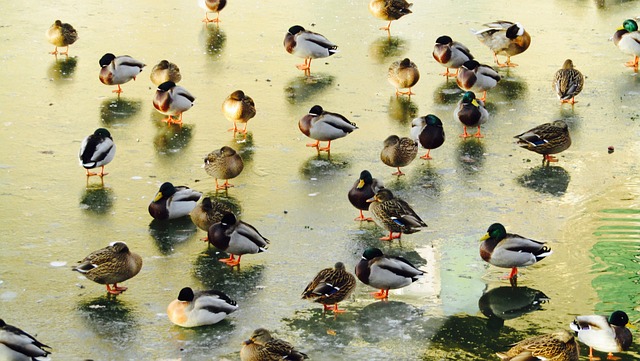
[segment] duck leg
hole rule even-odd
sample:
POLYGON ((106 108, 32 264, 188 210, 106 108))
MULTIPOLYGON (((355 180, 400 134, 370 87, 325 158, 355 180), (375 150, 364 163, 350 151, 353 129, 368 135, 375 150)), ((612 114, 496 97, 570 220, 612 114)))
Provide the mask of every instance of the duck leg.
POLYGON ((295 66, 300 70, 304 70, 306 74, 307 69, 308 70, 310 70, 311 58, 305 58, 305 60, 304 64, 299 64, 295 66))
POLYGON ((54 50, 54 51, 48 53, 50 54, 55 55, 59 54, 58 53, 57 45, 54 50))
POLYGON ((400 170, 400 167, 397 167, 397 172, 393 172, 392 175, 394 175, 401 176, 406 174, 404 173, 400 170))
POLYGON ((236 131, 237 133, 238 131, 238 130, 236 122, 234 120, 233 125, 233 127, 228 129, 228 131, 233 131, 235 136, 236 131))
POLYGON ((117 93, 119 95, 123 92, 120 85, 118 83, 117 85, 117 89, 112 91, 113 93, 117 93))
POLYGON ((120 287, 116 285, 118 284, 113 284, 113 287, 110 287, 109 284, 106 284, 107 291, 109 294, 118 295, 127 290, 127 287, 120 287))
POLYGON ((382 290, 382 289, 377 292, 371 293, 375 299, 387 299, 389 290, 382 290))
POLYGON ((391 21, 389 21, 387 25, 379 28, 379 30, 384 30, 388 32, 390 31, 390 29, 391 21))
POLYGON ((487 91, 485 91, 487 90, 483 91, 483 95, 480 99, 479 97, 478 100, 482 100, 484 102, 486 99, 487 91))
POLYGON ((334 314, 337 313, 344 313, 348 311, 341 309, 338 308, 338 303, 334 304, 331 308, 333 310, 334 314))
POLYGON ((309 147, 313 147, 318 148, 319 146, 320 141, 319 140, 314 143, 307 143, 306 146, 309 147))
MULTIPOLYGON (((58 53, 61 55, 67 55, 68 57, 68 53, 69 47, 67 44, 66 48, 67 49, 63 52, 58 53)), ((57 51, 57 48, 56 49, 57 51)))
POLYGON ((405 92, 399 91, 401 90, 396 89, 396 97, 398 97, 400 95, 406 95, 410 97, 411 95, 415 95, 416 94, 411 91, 411 88, 409 88, 409 90, 405 92))
POLYGON ((106 175, 110 174, 109 173, 105 173, 104 170, 104 166, 105 165, 101 166, 101 170, 99 174, 96 175, 98 175, 102 178, 103 177, 106 175))
POLYGON ((546 154, 544 155, 543 156, 543 166, 545 162, 546 162, 548 166, 550 162, 558 162, 558 159, 555 157, 551 155, 546 154))
MULTIPOLYGON (((462 134, 458 136, 465 139, 471 136, 467 132, 466 126, 463 126, 463 134, 462 134)), ((423 158, 426 159, 428 158, 423 158)))
POLYGON ((628 67, 631 67, 637 70, 638 69, 640 57, 638 56, 634 56, 634 59, 630 61, 625 63, 624 65, 628 67))
POLYGON ((433 158, 430 155, 430 149, 428 149, 427 153, 419 158, 422 158, 420 159, 430 160, 433 158))
POLYGON ((225 190, 231 187, 235 187, 233 186, 235 185, 228 183, 228 179, 225 179, 225 182, 221 185, 218 184, 218 180, 216 177, 215 181, 216 185, 216 191, 219 190, 225 190))
POLYGON ((596 356, 593 355, 593 349, 591 346, 589 349, 589 360, 592 361, 599 361, 600 359, 600 357, 596 356))
POLYGON ((607 360, 621 360, 621 357, 614 356, 613 353, 609 352, 607 358, 607 360))
POLYGON ((450 76, 453 77, 457 77, 457 76, 459 69, 456 69, 455 73, 450 72, 449 68, 446 68, 446 71, 440 74, 440 75, 448 77, 450 76))
POLYGON ((327 146, 325 147, 318 147, 318 151, 325 151, 330 152, 331 139, 330 141, 329 139, 327 146))
POLYGON ((360 214, 358 218, 357 216, 354 220, 355 221, 373 221, 373 219, 369 217, 370 218, 365 217, 362 210, 359 210, 360 214))
POLYGON ((385 237, 381 237, 380 240, 385 241, 391 241, 394 239, 400 239, 402 234, 400 231, 397 235, 392 234, 395 232, 390 231, 389 234, 389 236, 385 237))
POLYGON ((239 265, 241 257, 241 255, 236 259, 232 253, 229 258, 223 259, 219 259, 219 261, 224 263, 231 267, 233 267, 239 265))
POLYGON ((479 125, 478 125, 476 134, 473 136, 476 138, 481 138, 485 137, 481 134, 481 129, 479 125))

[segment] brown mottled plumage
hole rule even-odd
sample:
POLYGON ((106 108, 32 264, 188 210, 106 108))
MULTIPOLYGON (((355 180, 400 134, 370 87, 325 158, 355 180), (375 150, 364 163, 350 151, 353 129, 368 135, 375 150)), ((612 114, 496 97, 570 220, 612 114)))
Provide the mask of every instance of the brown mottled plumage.
POLYGON ((246 340, 240 352, 241 361, 276 361, 285 360, 298 361, 308 359, 307 355, 295 349, 294 346, 286 341, 272 337, 269 331, 263 328, 259 328, 254 331, 249 340, 246 340))
POLYGON ((222 110, 225 117, 234 123, 233 128, 228 129, 234 131, 234 133, 239 132, 246 135, 247 130, 246 130, 248 121, 256 115, 256 111, 255 104, 252 98, 248 96, 241 90, 236 90, 225 99, 222 105, 222 110), (241 131, 237 127, 237 123, 244 123, 244 127, 241 131))
POLYGON ((59 20, 56 20, 47 31, 46 36, 47 34, 48 41, 55 46, 55 50, 49 53, 55 55, 59 54, 64 55, 68 55, 68 49, 69 45, 73 44, 78 38, 77 31, 73 27, 73 26, 67 23, 63 23, 59 20), (66 47, 66 52, 58 52, 58 47, 66 47))
POLYGON ((369 12, 377 18, 390 22, 385 26, 379 29, 389 31, 390 27, 392 21, 397 20, 406 15, 413 12, 409 9, 413 4, 408 2, 405 0, 371 0, 369 4, 369 12))
POLYGON ((497 356, 504 361, 530 361, 538 360, 557 361, 579 361, 579 346, 572 333, 564 330, 558 332, 541 335, 528 338, 517 343, 509 350, 503 353, 497 353, 497 356))
POLYGON ((388 80, 396 89, 396 96, 401 95, 409 95, 407 96, 416 95, 411 90, 412 87, 416 85, 420 78, 420 74, 415 63, 408 58, 392 63, 388 70, 388 80), (400 91, 400 89, 405 89, 408 88, 408 91, 400 91))
POLYGON ((567 103, 574 104, 575 102, 574 98, 582 91, 584 84, 584 76, 579 70, 575 69, 571 59, 566 59, 561 69, 556 72, 554 76, 553 87, 559 98, 562 103, 567 103))
POLYGON ((341 262, 337 262, 333 268, 327 268, 320 271, 306 287, 302 294, 302 299, 311 299, 315 302, 323 304, 325 310, 333 310, 335 313, 346 312, 338 308, 338 303, 347 298, 355 288, 355 276, 345 270, 345 265, 341 262))
POLYGON ((204 197, 200 203, 190 212, 190 216, 193 223, 199 228, 207 232, 210 226, 221 221, 225 212, 233 212, 231 208, 225 203, 209 197, 204 197))
POLYGON ((162 60, 152 68, 150 75, 150 79, 154 85, 159 86, 159 85, 168 81, 172 81, 174 83, 178 83, 182 78, 179 67, 175 64, 166 60, 162 60))
POLYGON ((228 183, 228 179, 236 178, 241 173, 244 167, 243 161, 239 154, 232 148, 227 146, 224 146, 218 150, 213 151, 204 158, 205 170, 209 175, 215 178, 216 190, 225 190, 233 185, 228 183), (218 185, 218 179, 225 179, 225 183, 222 185, 218 185))
POLYGON ((571 140, 567 124, 561 120, 557 120, 552 123, 545 123, 513 137, 518 139, 517 144, 521 147, 543 155, 543 164, 551 162, 557 162, 557 159, 550 155, 559 153, 569 148, 571 144, 571 140))
POLYGON ((370 209, 378 223, 389 230, 389 236, 380 238, 380 240, 384 240, 389 241, 395 239, 399 239, 403 233, 409 234, 419 232, 424 227, 428 226, 415 212, 408 203, 401 199, 394 196, 390 190, 382 188, 370 201, 371 203, 370 209), (400 233, 396 236, 392 233, 400 233))
POLYGON ((85 275, 85 277, 99 284, 105 284, 108 292, 117 295, 126 290, 128 287, 120 287, 117 284, 133 277, 138 274, 142 266, 142 258, 137 254, 131 252, 125 242, 113 242, 108 246, 92 253, 87 256, 76 266, 71 269, 77 271, 85 275), (113 284, 113 288, 109 287, 113 284))
POLYGON ((410 163, 416 158, 418 150, 418 142, 408 137, 401 138, 396 135, 392 135, 385 139, 380 156, 381 161, 388 166, 397 168, 397 172, 391 174, 400 176, 405 174, 400 169, 400 167, 404 167, 410 163))

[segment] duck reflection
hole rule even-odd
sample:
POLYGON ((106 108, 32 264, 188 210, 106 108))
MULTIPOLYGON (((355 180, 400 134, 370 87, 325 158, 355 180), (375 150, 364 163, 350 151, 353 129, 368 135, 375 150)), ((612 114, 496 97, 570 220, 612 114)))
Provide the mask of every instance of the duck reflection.
POLYGON ((102 341, 106 341, 113 347, 120 350, 124 350, 129 349, 136 340, 136 335, 138 331, 138 322, 133 316, 133 312, 132 308, 120 299, 112 295, 104 295, 90 300, 79 302, 77 309, 87 328, 91 329, 102 341))
POLYGON ((412 305, 403 302, 395 301, 384 301, 382 302, 374 302, 364 307, 357 314, 356 323, 359 329, 358 333, 366 342, 373 343, 378 343, 384 341, 388 341, 392 334, 399 342, 407 339, 422 340, 426 338, 425 330, 424 326, 425 322, 425 318, 420 309, 412 305))
POLYGON ((48 70, 48 77, 53 80, 55 84, 62 84, 61 80, 67 80, 72 79, 75 70, 77 65, 77 57, 70 57, 58 58, 56 57, 54 62, 51 65, 48 70))
POLYGON ((229 146, 233 147, 237 151, 244 162, 245 166, 253 160, 253 156, 255 151, 253 133, 249 131, 243 135, 241 135, 229 143, 229 146))
POLYGON ((101 103, 100 110, 100 116, 103 124, 109 126, 115 126, 124 124, 141 109, 142 102, 139 100, 131 100, 121 97, 117 97, 113 98, 107 98, 101 103))
POLYGON ((294 104, 300 103, 305 101, 330 87, 335 82, 335 77, 331 75, 319 73, 315 73, 314 75, 308 76, 302 76, 296 77, 289 81, 285 87, 284 90, 285 95, 289 103, 294 104))
POLYGON ((379 63, 382 64, 387 62, 389 58, 394 58, 401 57, 406 51, 406 41, 396 36, 392 36, 390 37, 381 37, 372 42, 369 48, 370 56, 374 59, 379 63))
MULTIPOLYGON (((514 100, 520 98, 524 98, 527 93, 527 84, 522 78, 510 75, 508 70, 506 74, 501 74, 502 78, 498 83, 493 93, 497 93, 501 95, 508 100, 514 100)), ((492 97, 488 97, 489 101, 492 97)))
MULTIPOLYGON (((219 345, 227 344, 235 332, 236 326, 227 318, 215 324, 211 325, 200 326, 195 328, 186 328, 173 325, 169 331, 171 335, 171 339, 180 342, 180 356, 177 360, 204 360, 211 359, 211 349, 219 345)), ((166 360, 175 360, 177 359, 165 359, 166 360)))
POLYGON ((411 121, 417 116, 418 112, 418 106, 408 97, 399 97, 391 96, 389 101, 388 114, 390 118, 397 121, 401 124, 406 126, 411 124, 411 121))
POLYGON ((193 223, 189 217, 182 217, 171 220, 162 220, 162 221, 154 219, 150 222, 148 231, 155 241, 156 245, 161 253, 165 255, 173 253, 175 246, 191 239, 197 232, 197 228, 193 223))
POLYGON ((440 85, 435 91, 433 95, 435 103, 444 105, 451 104, 456 104, 461 98, 464 92, 457 84, 455 79, 451 80, 448 79, 440 85))
POLYGON ((414 174, 413 179, 411 182, 413 184, 418 184, 427 191, 428 195, 433 196, 437 196, 441 194, 442 188, 442 175, 437 172, 436 168, 434 168, 430 162, 426 162, 426 165, 420 166, 414 174))
POLYGON ((516 318, 531 312, 542 309, 542 305, 550 300, 542 291, 526 287, 517 287, 503 286, 495 288, 484 293, 480 298, 478 302, 479 309, 484 315, 488 317, 488 327, 493 330, 498 330, 504 325, 504 321, 516 318))
POLYGON ((262 281, 264 269, 264 265, 253 265, 247 266, 245 263, 233 268, 217 260, 226 257, 225 253, 218 250, 214 247, 210 246, 206 251, 198 256, 195 261, 193 269, 194 275, 203 285, 205 289, 217 289, 225 293, 240 304, 242 300, 245 300, 255 294, 256 287, 260 285, 262 281))
MULTIPOLYGON (((347 306, 345 313, 336 316, 331 312, 325 312, 320 308, 315 307, 296 311, 292 317, 282 319, 283 323, 290 329, 301 335, 301 344, 307 343, 312 344, 322 344, 328 346, 323 349, 331 349, 340 350, 351 342, 357 334, 357 325, 353 322, 358 311, 347 306)), ((331 359, 331 354, 323 354, 325 359, 331 359)))
POLYGON ((554 196, 560 196, 566 193, 570 179, 570 174, 563 168, 559 166, 541 166, 543 165, 532 168, 516 179, 519 184, 524 187, 529 188, 540 193, 550 194, 554 196))
POLYGON ((187 147, 192 138, 194 126, 191 124, 185 124, 181 126, 161 124, 157 127, 157 131, 153 141, 155 150, 159 155, 172 156, 178 154, 187 147))
POLYGON ((216 60, 220 58, 222 52, 227 39, 225 32, 216 24, 209 23, 204 26, 201 33, 201 37, 205 51, 212 59, 216 60))
POLYGON ((351 164, 347 160, 345 156, 340 154, 333 157, 328 152, 326 158, 321 154, 312 157, 302 164, 300 170, 300 174, 304 176, 305 179, 313 178, 320 179, 333 179, 335 175, 340 173, 349 168, 351 164))
POLYGON ((89 186, 84 191, 80 203, 80 207, 99 215, 108 213, 112 208, 114 200, 113 190, 110 188, 106 188, 102 185, 96 185, 94 184, 89 186))
POLYGON ((457 158, 459 167, 464 171, 464 174, 475 174, 481 170, 485 159, 485 146, 479 139, 475 138, 473 139, 462 140, 458 143, 457 150, 457 158))

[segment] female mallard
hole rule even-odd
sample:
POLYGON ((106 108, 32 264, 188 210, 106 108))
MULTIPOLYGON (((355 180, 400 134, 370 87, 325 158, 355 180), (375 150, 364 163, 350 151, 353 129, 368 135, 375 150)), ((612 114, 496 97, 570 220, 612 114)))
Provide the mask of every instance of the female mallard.
POLYGON ((123 93, 120 84, 124 84, 132 79, 135 80, 136 76, 141 73, 146 64, 143 63, 127 55, 118 56, 118 57, 111 53, 106 53, 99 61, 101 68, 99 75, 99 78, 102 83, 106 85, 117 85, 117 89, 112 91, 118 94, 123 93))
POLYGON ((459 120, 463 125, 463 133, 459 137, 466 138, 472 136, 467 133, 467 127, 477 127, 477 131, 474 136, 477 138, 482 138, 481 130, 480 126, 488 121, 489 114, 484 105, 483 101, 476 98, 475 93, 468 91, 463 94, 462 99, 458 102, 456 107, 454 110, 454 118, 459 120))
POLYGON ((531 37, 522 26, 520 23, 514 23, 507 21, 497 21, 482 25, 488 28, 475 32, 475 34, 482 43, 491 49, 494 55, 494 60, 499 67, 514 67, 518 65, 510 62, 510 58, 527 50, 531 42, 531 37), (497 56, 499 54, 508 56, 505 63, 499 63, 497 56))
POLYGON ((607 359, 610 360, 620 359, 613 356, 613 352, 619 352, 628 350, 632 343, 632 333, 626 326, 630 326, 628 315, 622 311, 615 311, 610 316, 608 320, 606 316, 598 315, 591 315, 577 316, 575 320, 570 324, 571 329, 576 332, 579 340, 590 347, 589 360, 598 360, 599 358, 593 356, 593 349, 609 353, 607 359))
POLYGON ((153 101, 154 108, 162 114, 167 115, 167 118, 163 119, 168 125, 175 124, 182 125, 182 114, 193 106, 195 99, 187 90, 171 81, 167 81, 159 85, 156 91, 153 101), (178 119, 174 119, 173 116, 178 116, 178 119))
POLYGON ((190 213, 191 220, 197 227, 207 232, 210 226, 221 221, 225 213, 233 211, 226 203, 217 200, 216 198, 204 197, 201 203, 197 204, 190 213))
POLYGON ((241 90, 236 90, 225 99, 222 105, 222 110, 224 115, 228 120, 233 122, 233 128, 230 128, 229 131, 233 130, 234 133, 239 132, 246 135, 247 130, 246 130, 248 121, 256 115, 256 111, 255 104, 252 98, 248 96, 241 90), (237 127, 237 123, 244 123, 244 127, 241 131, 237 127))
POLYGON ((27 361, 36 360, 37 357, 44 357, 52 353, 44 348, 50 349, 51 347, 44 344, 35 339, 33 336, 14 326, 6 324, 4 320, 0 319, 0 360, 13 361, 27 361))
POLYGON ((225 190, 230 187, 235 186, 228 182, 228 180, 237 177, 242 171, 244 167, 243 161, 239 154, 232 148, 224 145, 221 149, 209 153, 204 159, 204 167, 206 172, 215 179, 216 190, 225 190), (218 184, 218 179, 224 179, 225 183, 221 185, 218 184))
POLYGON ((544 360, 551 361, 579 361, 579 346, 573 334, 565 330, 557 332, 531 337, 514 344, 512 348, 506 352, 496 354, 502 361, 540 361, 544 360))
POLYGON ((348 198, 352 205, 360 211, 359 217, 355 218, 356 221, 373 221, 373 219, 364 217, 363 212, 365 210, 369 210, 370 202, 366 202, 375 195, 380 189, 384 188, 382 181, 373 178, 370 172, 364 169, 348 193, 348 198))
POLYGON ((243 346, 240 352, 241 361, 277 361, 281 360, 300 361, 308 358, 307 355, 295 349, 295 347, 286 341, 272 337, 269 331, 263 328, 259 328, 254 331, 249 340, 244 341, 243 346))
POLYGON ((451 37, 445 35, 438 38, 436 41, 432 55, 435 60, 443 66, 446 67, 446 72, 442 73, 443 76, 457 76, 460 67, 466 62, 475 59, 468 48, 459 42, 453 41, 451 37), (452 73, 448 70, 451 68, 456 69, 455 73, 452 73))
POLYGON ((566 59, 561 69, 556 72, 554 76, 553 88, 556 92, 561 103, 567 103, 574 104, 575 102, 574 98, 582 91, 584 84, 584 76, 579 70, 575 69, 572 60, 566 59))
POLYGON ((223 320, 228 315, 238 309, 237 303, 222 292, 216 290, 194 291, 189 287, 185 287, 179 293, 178 298, 174 300, 168 305, 167 312, 169 320, 173 323, 179 326, 188 328, 215 324, 223 320))
POLYGON ((218 23, 220 22, 219 18, 219 14, 222 9, 226 6, 228 0, 198 0, 199 5, 205 12, 205 17, 201 22, 209 23, 211 22, 218 23), (209 19, 207 15, 211 12, 216 12, 216 19, 209 19))
POLYGON ((475 59, 465 62, 459 70, 456 80, 458 86, 462 89, 466 91, 483 92, 483 96, 480 100, 485 101, 487 91, 495 87, 501 79, 500 75, 490 66, 478 63, 475 59))
POLYGON ((399 95, 409 95, 407 96, 415 95, 415 93, 411 92, 411 88, 416 85, 420 77, 420 74, 416 65, 411 59, 406 58, 400 61, 396 61, 391 64, 388 70, 388 74, 387 78, 390 84, 392 84, 396 89, 396 97, 399 95), (400 89, 405 89, 408 88, 408 91, 400 91, 400 89))
POLYGON ((171 182, 165 182, 160 187, 153 200, 148 207, 149 214, 155 219, 162 220, 166 220, 178 218, 186 216, 195 208, 198 201, 203 194, 184 186, 175 187, 171 182))
POLYGON ((612 38, 614 43, 621 51, 634 57, 632 61, 626 62, 624 66, 633 67, 637 72, 638 68, 640 55, 640 32, 638 29, 638 25, 636 21, 632 19, 626 19, 621 27, 617 29, 612 38))
POLYGON ((92 253, 87 256, 76 266, 71 269, 80 272, 87 278, 97 283, 106 285, 108 293, 117 295, 128 289, 117 285, 117 284, 127 280, 138 274, 141 269, 143 261, 139 255, 130 251, 126 243, 120 242, 113 242, 108 246, 92 253))
POLYGON ((380 30, 385 30, 389 33, 390 26, 392 21, 397 20, 406 15, 413 12, 409 9, 413 4, 408 2, 405 0, 371 0, 369 4, 369 10, 372 15, 379 19, 389 21, 388 25, 380 28, 380 30))
POLYGON ((256 228, 249 224, 238 219, 234 214, 229 212, 225 214, 220 222, 212 225, 208 231, 208 242, 217 248, 230 254, 229 258, 218 260, 232 267, 239 265, 242 255, 247 254, 253 254, 266 251, 266 248, 270 241, 261 235, 256 228), (236 260, 233 255, 238 256, 236 260))
POLYGON ((368 201, 371 202, 370 209, 378 223, 385 227, 389 232, 389 236, 380 238, 380 240, 389 241, 400 238, 402 233, 409 234, 418 232, 424 227, 428 226, 415 212, 408 203, 401 199, 394 196, 390 190, 383 188, 377 192, 375 196, 368 201), (398 232, 398 236, 393 234, 398 232))
POLYGON ((397 168, 397 172, 391 174, 400 176, 405 174, 400 169, 400 167, 404 167, 413 161, 417 155, 418 149, 418 145, 417 141, 407 137, 400 138, 398 135, 392 135, 385 139, 380 156, 381 161, 388 166, 397 168))
POLYGON ((284 45, 285 49, 288 53, 305 59, 304 64, 295 65, 297 68, 304 71, 306 75, 310 75, 310 65, 312 59, 323 58, 328 57, 338 52, 337 45, 334 44, 321 34, 305 30, 302 26, 297 25, 290 28, 284 38, 284 45))
POLYGON ((47 31, 46 35, 49 42, 55 46, 55 50, 49 53, 57 56, 58 53, 62 55, 68 55, 69 45, 72 45, 78 38, 77 31, 73 27, 73 26, 67 23, 63 23, 59 20, 55 20, 55 21, 47 31), (66 47, 66 52, 58 52, 58 47, 66 47))
POLYGON ((518 267, 522 267, 532 265, 552 254, 551 249, 544 243, 520 236, 520 235, 508 233, 503 225, 499 223, 494 223, 488 229, 486 235, 481 238, 480 251, 480 255, 483 260, 495 266, 505 268, 511 268, 509 279, 513 287, 517 284, 518 267))
POLYGON ((412 122, 411 134, 411 138, 419 142, 423 148, 427 149, 427 153, 419 158, 429 160, 433 158, 430 155, 430 150, 440 147, 445 142, 445 134, 441 120, 436 116, 432 114, 428 114, 427 116, 415 118, 412 122))
POLYGON ((374 298, 379 299, 387 299, 389 290, 401 288, 407 286, 416 281, 425 274, 423 271, 417 268, 407 260, 402 257, 396 256, 385 256, 379 248, 370 248, 365 250, 360 261, 356 266, 355 271, 357 278, 362 282, 372 287, 380 289, 380 291, 373 293, 374 298))
POLYGON ((94 133, 88 136, 82 141, 79 153, 80 164, 85 168, 87 177, 97 175, 103 177, 109 173, 104 173, 104 166, 111 162, 114 158, 116 148, 110 133, 107 129, 101 128, 97 128, 94 133), (91 172, 88 170, 101 167, 100 173, 91 172))
POLYGON ((571 140, 567 124, 561 120, 557 120, 552 123, 546 123, 538 126, 514 137, 518 139, 517 144, 521 147, 543 155, 543 164, 551 162, 557 162, 557 159, 550 154, 557 154, 569 148, 571 144, 571 140))
POLYGON ((350 122, 348 119, 340 114, 326 111, 319 105, 315 105, 310 110, 308 114, 301 118, 298 125, 301 132, 307 136, 317 141, 313 143, 306 144, 306 146, 317 148, 318 152, 323 151, 330 152, 331 141, 337 139, 344 137, 358 128, 355 123, 350 122), (327 147, 320 147, 320 141, 328 141, 327 147))
POLYGON ((331 310, 335 313, 341 313, 346 311, 338 309, 338 304, 349 296, 356 287, 355 277, 345 269, 345 265, 341 262, 337 262, 333 268, 327 268, 320 271, 306 287, 302 294, 302 299, 311 299, 315 302, 323 304, 324 311, 331 310))
POLYGON ((162 60, 152 68, 150 78, 153 84, 157 86, 161 85, 163 83, 170 81, 174 83, 178 83, 182 78, 179 67, 175 64, 166 60, 162 60))

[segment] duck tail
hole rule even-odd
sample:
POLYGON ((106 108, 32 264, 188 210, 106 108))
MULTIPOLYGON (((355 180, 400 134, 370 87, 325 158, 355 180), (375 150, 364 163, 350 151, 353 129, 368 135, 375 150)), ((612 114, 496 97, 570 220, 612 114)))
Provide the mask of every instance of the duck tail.
POLYGON ((552 254, 553 252, 551 249, 546 246, 544 246, 535 254, 536 260, 537 261, 539 261, 552 254))

